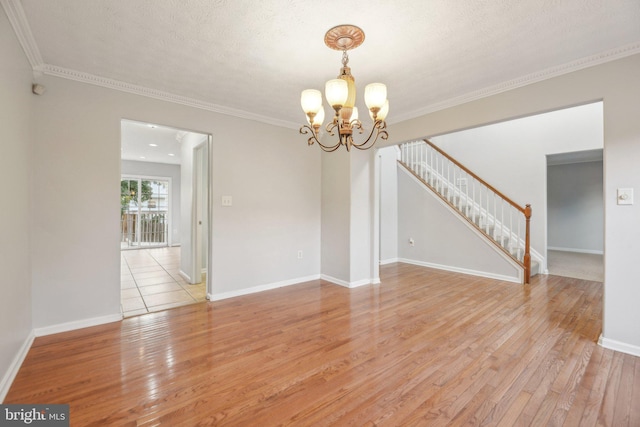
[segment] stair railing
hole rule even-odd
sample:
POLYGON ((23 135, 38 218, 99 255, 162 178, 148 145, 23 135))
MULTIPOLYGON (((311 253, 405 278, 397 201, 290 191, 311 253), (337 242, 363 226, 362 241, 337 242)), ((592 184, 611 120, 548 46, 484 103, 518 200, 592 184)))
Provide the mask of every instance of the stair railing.
POLYGON ((400 144, 400 164, 426 185, 438 194, 442 199, 456 210, 524 269, 524 283, 529 283, 531 275, 530 232, 531 205, 522 207, 503 194, 431 142, 426 139, 400 144))

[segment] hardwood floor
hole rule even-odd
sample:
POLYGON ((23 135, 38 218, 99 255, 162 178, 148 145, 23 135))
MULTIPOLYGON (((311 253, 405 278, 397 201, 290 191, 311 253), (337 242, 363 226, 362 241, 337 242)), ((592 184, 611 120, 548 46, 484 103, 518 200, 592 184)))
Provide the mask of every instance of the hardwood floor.
POLYGON ((602 283, 552 276, 537 276, 526 286, 394 263, 381 268, 382 285, 349 289, 318 281, 216 302, 198 304, 126 319, 120 322, 36 339, 4 403, 70 403, 72 425, 142 425, 321 426, 330 425, 383 426, 493 425, 640 426, 640 358, 605 349, 595 344, 601 331, 602 283))

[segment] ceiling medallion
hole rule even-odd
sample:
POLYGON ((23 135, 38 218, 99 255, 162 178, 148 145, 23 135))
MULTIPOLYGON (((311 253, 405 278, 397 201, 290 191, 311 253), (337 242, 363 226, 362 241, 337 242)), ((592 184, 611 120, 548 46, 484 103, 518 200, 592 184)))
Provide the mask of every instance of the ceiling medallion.
POLYGON ((388 136, 385 120, 389 109, 386 86, 381 83, 373 83, 365 86, 365 104, 369 110, 369 114, 373 122, 373 126, 367 138, 362 142, 358 143, 353 140, 353 131, 357 130, 361 135, 364 130, 361 122, 358 118, 358 110, 355 106, 356 94, 355 80, 350 71, 347 51, 359 47, 364 41, 364 33, 359 27, 351 25, 342 25, 331 28, 325 35, 324 41, 329 48, 342 51, 342 67, 337 78, 325 83, 325 95, 328 102, 335 112, 332 122, 327 124, 325 130, 333 137, 337 129, 338 141, 333 145, 326 145, 321 142, 319 137, 320 129, 324 120, 324 109, 322 103, 322 95, 319 90, 311 89, 304 90, 301 95, 301 106, 307 117, 308 124, 300 128, 300 134, 310 134, 308 145, 318 144, 322 150, 329 152, 336 151, 340 146, 344 146, 348 152, 353 147, 362 150, 371 148, 379 138, 386 140, 388 136))
POLYGON ((361 45, 364 41, 365 36, 363 31, 358 27, 351 25, 342 25, 334 27, 327 31, 324 40, 326 45, 332 49, 341 51, 353 49, 361 45))

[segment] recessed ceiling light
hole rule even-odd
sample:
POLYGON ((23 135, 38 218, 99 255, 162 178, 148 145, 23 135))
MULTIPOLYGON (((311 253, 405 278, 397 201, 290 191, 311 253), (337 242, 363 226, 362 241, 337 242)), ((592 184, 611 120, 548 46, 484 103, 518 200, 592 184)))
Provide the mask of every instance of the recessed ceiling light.
POLYGON ((176 156, 172 153, 168 153, 168 156, 176 156))
POLYGON ((146 157, 145 156, 141 156, 138 158, 142 159, 146 159, 146 157))
POLYGON ((152 143, 150 143, 149 146, 153 147, 157 147, 159 145, 152 143))
POLYGON ((146 125, 150 128, 154 129, 158 126, 151 124, 146 125))

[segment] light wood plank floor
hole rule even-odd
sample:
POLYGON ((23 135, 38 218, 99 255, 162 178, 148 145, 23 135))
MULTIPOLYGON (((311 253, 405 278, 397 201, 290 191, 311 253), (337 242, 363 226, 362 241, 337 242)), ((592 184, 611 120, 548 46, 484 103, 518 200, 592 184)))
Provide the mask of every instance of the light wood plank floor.
POLYGON ((131 425, 330 426, 547 425, 590 426, 640 426, 640 359, 597 346, 596 342, 601 331, 602 287, 600 283, 553 276, 535 276, 532 284, 525 286, 394 263, 381 268, 382 284, 349 290, 320 280, 233 299, 192 305, 126 319, 120 322, 36 339, 4 403, 70 403, 72 425, 131 425))

